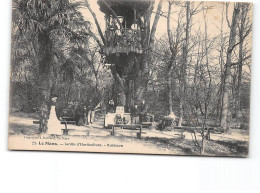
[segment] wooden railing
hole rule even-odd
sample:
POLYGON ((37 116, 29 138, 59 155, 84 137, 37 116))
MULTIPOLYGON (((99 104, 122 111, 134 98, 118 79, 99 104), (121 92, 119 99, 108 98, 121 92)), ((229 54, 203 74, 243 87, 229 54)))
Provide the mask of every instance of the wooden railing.
POLYGON ((104 53, 107 54, 111 54, 119 52, 120 53, 129 52, 133 52, 142 53, 141 39, 141 35, 140 31, 136 30, 128 29, 122 29, 112 30, 110 29, 105 32, 106 41, 106 45, 103 50, 104 53))

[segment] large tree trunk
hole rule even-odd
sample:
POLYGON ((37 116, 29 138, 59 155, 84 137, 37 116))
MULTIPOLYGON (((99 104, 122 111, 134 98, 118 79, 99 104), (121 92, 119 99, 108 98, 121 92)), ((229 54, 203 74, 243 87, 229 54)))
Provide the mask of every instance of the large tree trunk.
POLYGON ((49 113, 49 108, 51 92, 52 80, 52 73, 51 69, 52 59, 51 48, 52 50, 52 45, 51 41, 47 32, 43 32, 39 37, 39 41, 41 46, 40 51, 41 49, 39 64, 39 73, 38 71, 39 77, 39 82, 40 97, 39 104, 40 110, 39 114, 40 122, 40 128, 42 132, 46 132, 48 129, 47 125, 48 121, 49 113))
POLYGON ((40 113, 39 117, 40 119, 40 124, 42 132, 46 132, 48 129, 47 125, 48 121, 49 113, 49 109, 51 90, 51 85, 49 73, 43 72, 40 75, 39 79, 40 81, 39 90, 40 88, 40 99, 39 104, 40 110, 39 114, 40 113))
POLYGON ((145 16, 145 29, 143 33, 142 34, 142 42, 143 46, 142 46, 144 51, 140 65, 140 69, 139 72, 137 72, 136 87, 135 97, 138 102, 142 101, 146 93, 147 89, 147 85, 149 81, 149 67, 148 65, 150 61, 151 63, 150 57, 152 50, 154 46, 154 40, 158 22, 160 17, 162 5, 163 0, 160 0, 158 4, 157 10, 155 14, 155 17, 153 23, 152 28, 150 31, 151 16, 153 9, 154 1, 151 1, 150 6, 147 11, 147 13, 145 16))
POLYGON ((241 20, 239 29, 239 42, 240 40, 239 49, 239 56, 238 71, 237 79, 236 96, 235 113, 236 117, 241 110, 241 90, 242 78, 242 74, 244 55, 244 47, 243 49, 244 43, 244 39, 246 24, 246 20, 248 12, 248 6, 247 4, 243 4, 242 7, 241 20))
POLYGON ((225 69, 225 74, 223 88, 223 99, 222 104, 221 123, 221 128, 225 131, 227 131, 228 127, 229 101, 230 90, 232 85, 231 84, 231 77, 232 79, 231 72, 232 52, 233 52, 235 44, 236 44, 236 37, 237 33, 236 31, 239 17, 240 9, 240 3, 236 3, 234 8, 231 26, 229 27, 231 28, 229 40, 229 44, 227 52, 226 64, 225 69))
POLYGON ((114 78, 117 91, 117 105, 120 106, 125 106, 126 104, 126 97, 125 82, 123 77, 120 77, 120 76, 117 71, 115 67, 114 69, 112 66, 111 71, 114 78))

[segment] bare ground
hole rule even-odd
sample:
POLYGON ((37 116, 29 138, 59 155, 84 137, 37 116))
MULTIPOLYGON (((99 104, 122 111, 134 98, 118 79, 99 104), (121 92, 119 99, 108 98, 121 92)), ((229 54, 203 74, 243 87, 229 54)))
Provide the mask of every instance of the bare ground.
MULTIPOLYGON (((70 133, 70 136, 77 139, 100 141, 107 143, 112 142, 116 144, 123 144, 130 147, 134 146, 135 152, 138 153, 146 152, 147 153, 183 155, 201 155, 198 148, 197 148, 190 133, 184 133, 185 137, 184 139, 180 137, 180 133, 177 131, 161 131, 144 129, 142 135, 142 139, 137 139, 136 135, 136 131, 117 129, 115 136, 111 136, 109 130, 105 129, 99 124, 93 124, 85 127, 81 126, 69 125, 69 129, 76 129, 70 133)), ((208 156, 221 156, 244 157, 248 156, 249 134, 247 130, 240 130, 232 130, 224 134, 211 134, 211 140, 205 142, 205 151, 203 155, 208 156)), ((31 115, 19 113, 10 115, 9 121, 9 136, 17 136, 26 134, 27 135, 39 134, 40 132, 37 125, 32 123, 36 119, 35 115, 31 115)), ((200 143, 200 136, 198 133, 197 137, 200 143)), ((126 153, 132 153, 132 151, 126 151, 126 153)))

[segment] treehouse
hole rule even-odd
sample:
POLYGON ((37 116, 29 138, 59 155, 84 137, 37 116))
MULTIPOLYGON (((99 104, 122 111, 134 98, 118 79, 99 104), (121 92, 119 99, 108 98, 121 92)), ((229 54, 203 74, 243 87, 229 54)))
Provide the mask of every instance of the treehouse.
POLYGON ((110 56, 114 54, 130 54, 128 53, 142 54, 143 52, 142 48, 141 37, 143 29, 143 17, 149 6, 150 1, 128 0, 97 0, 100 7, 100 11, 104 13, 105 15, 106 26, 106 30, 104 36, 106 43, 102 50, 103 54, 110 56))

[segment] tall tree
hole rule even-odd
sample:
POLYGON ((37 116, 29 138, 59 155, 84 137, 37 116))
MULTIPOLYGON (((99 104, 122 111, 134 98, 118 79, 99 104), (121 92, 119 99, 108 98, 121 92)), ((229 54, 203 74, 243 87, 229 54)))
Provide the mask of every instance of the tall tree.
MULTIPOLYGON (((162 5, 162 0, 159 1, 157 9, 155 14, 154 20, 152 22, 152 17, 154 6, 154 0, 150 0, 148 7, 143 17, 143 21, 138 21, 142 26, 141 35, 141 39, 138 43, 141 45, 143 52, 140 56, 133 53, 128 53, 124 55, 119 53, 117 57, 107 55, 106 59, 108 63, 112 64, 110 68, 113 76, 116 82, 118 90, 119 101, 119 105, 125 106, 129 109, 131 101, 136 100, 141 101, 144 97, 149 79, 149 67, 151 59, 151 54, 154 46, 155 36, 156 31, 158 22, 160 17, 162 5), (119 63, 123 65, 118 66, 119 63)), ((85 4, 88 9, 92 15, 94 19, 99 35, 102 40, 101 50, 104 47, 109 46, 109 42, 105 39, 95 13, 91 8, 87 0, 85 0, 85 4)), ((105 6, 110 12, 120 26, 122 30, 122 26, 115 12, 105 0, 100 0, 103 6, 105 6)))
POLYGON ((178 125, 181 126, 183 121, 184 115, 184 108, 186 93, 187 72, 188 60, 190 49, 190 42, 191 32, 192 22, 193 16, 200 12, 202 10, 201 5, 203 4, 199 3, 199 4, 195 6, 195 4, 196 3, 187 1, 186 3, 185 1, 185 14, 186 16, 185 21, 186 19, 185 23, 184 40, 182 46, 182 55, 180 73, 180 97, 179 112, 180 110, 179 117, 179 121, 178 125))
POLYGON ((77 9, 79 3, 72 3, 68 0, 58 0, 54 1, 50 0, 14 0, 13 3, 14 23, 13 27, 18 34, 26 40, 28 45, 34 54, 35 64, 38 70, 38 87, 40 96, 39 100, 41 128, 44 133, 47 129, 47 122, 49 110, 48 105, 50 101, 51 91, 55 82, 54 80, 55 70, 58 63, 60 49, 56 49, 56 43, 62 41, 72 42, 85 37, 86 35, 83 29, 81 33, 75 28, 74 24, 77 23, 77 28, 81 22, 81 29, 87 27, 86 23, 83 22, 83 18, 81 14, 77 9))
POLYGON ((171 53, 171 55, 170 59, 168 63, 167 69, 167 73, 168 93, 168 99, 169 113, 170 115, 173 111, 173 95, 172 76, 173 75, 172 73, 174 65, 176 65, 176 60, 178 52, 179 52, 181 39, 181 20, 180 22, 181 16, 180 17, 182 10, 179 11, 178 17, 177 26, 175 30, 174 39, 171 30, 171 25, 170 27, 171 22, 171 18, 172 6, 174 2, 170 1, 168 3, 168 7, 167 26, 167 30, 169 45, 171 53))
POLYGON ((249 17, 250 3, 243 3, 241 6, 241 10, 240 21, 238 26, 239 42, 239 53, 238 62, 236 63, 231 64, 234 65, 232 66, 237 65, 237 82, 235 90, 235 101, 234 114, 236 118, 238 112, 240 112, 241 108, 240 102, 241 100, 241 94, 242 76, 242 72, 243 66, 247 60, 251 58, 251 54, 249 52, 248 54, 249 50, 246 46, 245 48, 245 38, 251 33, 252 29, 252 24, 250 21, 249 17))
POLYGON ((221 123, 221 128, 226 131, 228 128, 229 101, 230 91, 232 86, 231 84, 231 80, 232 76, 231 75, 232 55, 233 51, 237 44, 236 43, 237 30, 239 18, 240 13, 241 3, 235 3, 233 12, 232 21, 231 23, 228 21, 230 29, 229 42, 227 52, 225 68, 225 72, 223 82, 224 80, 223 87, 223 97, 222 104, 221 123))

